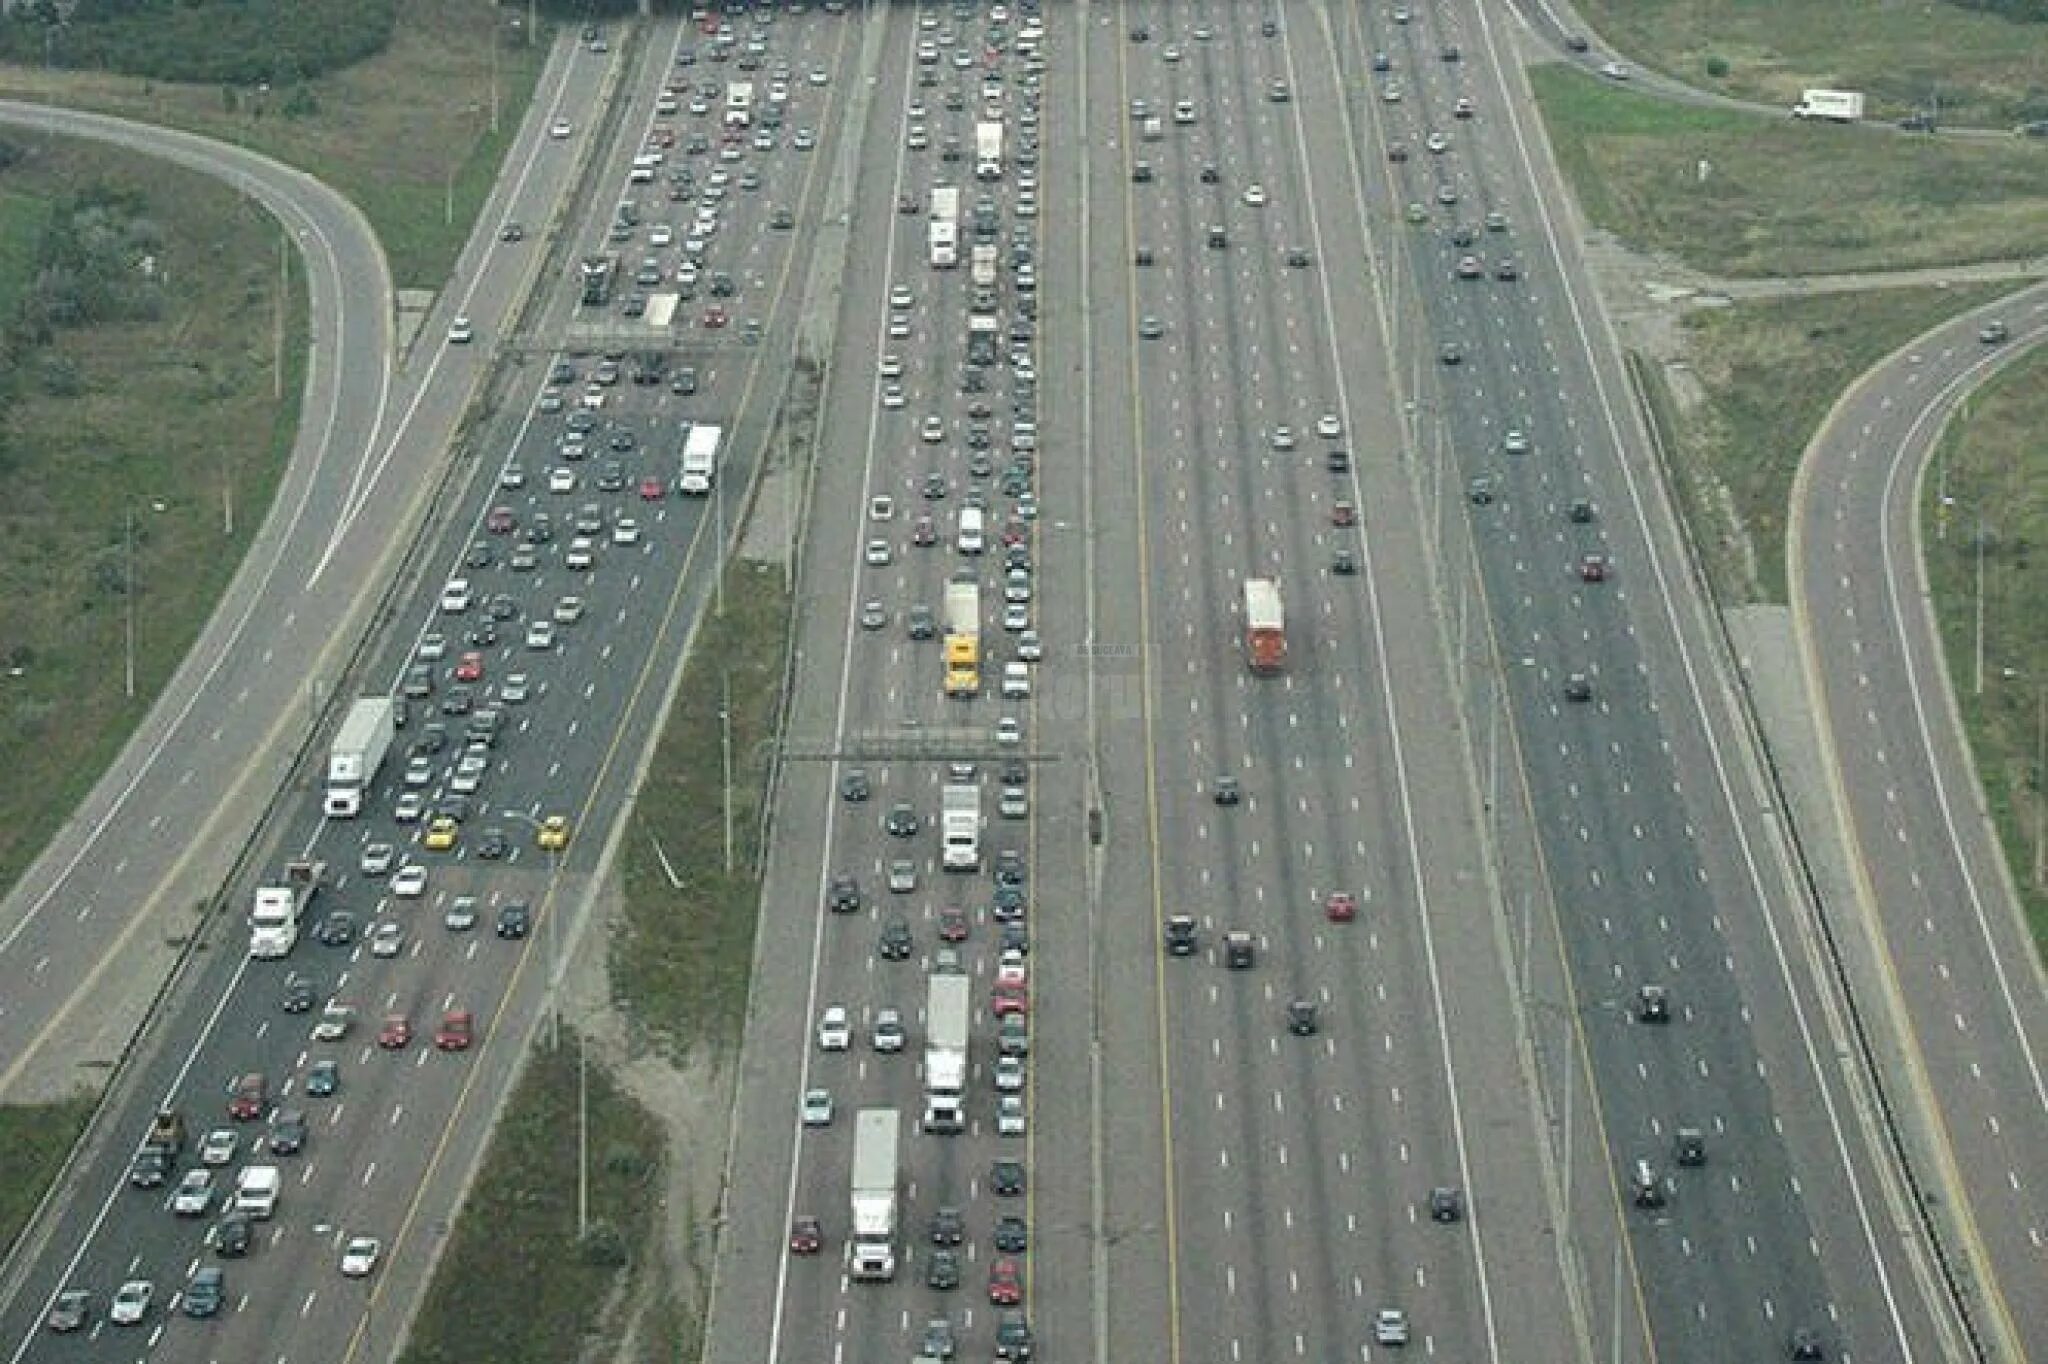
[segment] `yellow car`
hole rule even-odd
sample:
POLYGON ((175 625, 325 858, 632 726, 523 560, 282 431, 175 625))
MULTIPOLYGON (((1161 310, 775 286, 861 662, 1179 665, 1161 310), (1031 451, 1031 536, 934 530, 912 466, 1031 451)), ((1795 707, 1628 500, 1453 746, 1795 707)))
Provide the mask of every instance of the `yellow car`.
POLYGON ((453 818, 443 815, 433 819, 423 840, 425 848, 432 851, 446 851, 454 848, 458 839, 459 826, 453 818))
POLYGON ((559 851, 565 849, 568 845, 570 833, 569 823, 566 816, 557 814, 546 817, 542 822, 538 831, 537 842, 540 850, 559 851))

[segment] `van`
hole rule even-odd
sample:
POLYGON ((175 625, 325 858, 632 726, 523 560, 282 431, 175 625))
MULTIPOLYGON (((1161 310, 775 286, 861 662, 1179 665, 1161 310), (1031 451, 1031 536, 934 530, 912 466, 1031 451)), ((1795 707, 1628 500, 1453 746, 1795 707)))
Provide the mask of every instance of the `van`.
POLYGON ((268 1220, 273 1216, 281 1185, 281 1176, 278 1167, 270 1165, 246 1166, 237 1177, 232 1210, 259 1220, 268 1220))
POLYGON ((1145 119, 1142 124, 1142 136, 1145 141, 1159 141, 1163 134, 1163 125, 1160 118, 1153 116, 1145 119))
POLYGON ((960 554, 982 554, 985 548, 984 525, 984 513, 979 509, 970 507, 962 510, 958 518, 957 549, 960 554))

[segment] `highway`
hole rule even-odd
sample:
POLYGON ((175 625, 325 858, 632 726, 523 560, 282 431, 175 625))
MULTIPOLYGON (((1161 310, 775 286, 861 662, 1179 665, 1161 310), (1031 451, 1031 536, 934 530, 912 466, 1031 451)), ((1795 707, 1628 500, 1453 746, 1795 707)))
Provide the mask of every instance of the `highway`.
MULTIPOLYGON (((1908 1081, 1929 1117, 1939 1174, 1955 1193, 1936 1212, 1973 1260, 1984 1328, 2024 1357, 2048 1357, 2048 1325, 2028 1311, 2047 1217, 2034 1175, 2048 1137, 2048 1084, 2044 1084, 2043 982, 1955 708, 1952 680, 1928 599, 1923 520, 1947 419, 1977 388, 2037 344, 2048 324, 2048 291, 2036 286, 1945 323, 1868 371, 1840 401, 1805 453, 1789 522, 1788 579, 1835 798, 1859 873, 1861 923, 1879 944, 1885 1006, 1902 1022, 1908 1081), (2007 324, 2011 340, 1987 346, 1977 334, 1993 318, 2007 324)), ((1978 508, 1958 507, 1947 523, 1950 536, 1970 536, 1978 508)))
MULTIPOLYGON (((742 496, 767 436, 778 377, 795 343, 797 299, 790 285, 811 233, 774 229, 764 193, 712 194, 714 168, 771 182, 809 223, 825 157, 804 149, 796 128, 831 124, 833 35, 789 53, 807 69, 786 103, 789 128, 765 147, 735 141, 732 159, 678 148, 668 172, 697 165, 689 196, 711 210, 703 244, 653 252, 665 281, 677 279, 685 250, 731 280, 732 331, 760 322, 757 344, 728 340, 702 309, 664 329, 578 315, 575 255, 603 248, 633 157, 668 118, 655 112, 680 31, 655 28, 627 73, 617 141, 604 147, 600 180, 615 185, 565 218, 563 272, 528 334, 504 342, 517 359, 498 416, 474 436, 481 457, 462 469, 365 669, 365 690, 410 689, 415 666, 427 672, 433 695, 415 699, 362 819, 322 822, 317 768, 305 774, 158 1027, 117 1089, 113 1117, 94 1137, 3 1310, 14 1359, 114 1358, 339 1360, 388 1357, 416 1306, 519 1055, 548 1018, 557 964, 568 949, 680 669, 684 636, 709 601, 723 502, 742 496), (204 1132, 232 1129, 240 1148, 215 1177, 273 1160, 286 1178, 275 1218, 259 1222, 247 1257, 223 1254, 217 1215, 181 1219, 166 1207, 204 1132), (305 927, 310 935, 349 915, 356 930, 343 945, 303 939, 285 962, 249 961, 240 907, 294 857, 324 861, 328 877, 305 927), (400 816, 407 796, 440 813, 453 810, 468 704, 502 716, 451 851, 427 850, 424 818, 400 816), (192 1138, 169 1185, 131 1189, 128 1160, 159 1104, 185 1112, 192 1138), (684 499, 672 489, 685 425, 717 423, 727 436, 718 496, 684 499), (615 376, 599 374, 600 357, 539 349, 540 337, 640 335, 664 365, 661 383, 636 383, 637 351, 615 376), (201 1265, 225 1266, 229 1291, 219 1321, 182 1315, 183 1284, 201 1265), (87 1328, 68 1337, 41 1329, 54 1293, 73 1285, 97 1295, 87 1328), (155 1301, 140 1327, 114 1326, 105 1313, 115 1287, 132 1278, 152 1281, 155 1301), (235 1076, 262 1074, 269 1093, 256 1122, 231 1122, 226 1107, 235 1076), (303 1152, 271 1155, 267 1123, 296 1108, 309 1119, 303 1152), (346 1037, 309 1047, 307 1031, 330 997, 356 1010, 346 1037), (379 1264, 361 1281, 339 1273, 342 1246, 359 1235, 382 1242, 379 1264), (470 1049, 436 1046, 450 1010, 474 1014, 470 1049), (572 834, 559 855, 537 847, 539 821, 564 814, 572 834), (311 1012, 283 1011, 291 971, 312 977, 311 1012), (319 1061, 336 1062, 337 1092, 312 1094, 305 1082, 319 1061), (422 895, 403 899, 393 887, 406 863, 426 869, 422 895), (500 915, 511 902, 528 906, 528 931, 507 937, 500 915), (369 844, 393 844, 398 868, 365 871, 369 844), (444 584, 459 575, 472 586, 467 609, 450 610, 444 584), (392 924, 396 951, 372 954, 366 938, 392 924), (596 525, 586 550, 575 541, 586 516, 596 525), (395 1014, 413 1034, 403 1046, 388 1021, 395 1014)), ((537 267, 534 239, 501 242, 494 214, 473 249, 508 292, 537 267)), ((542 104, 512 155, 562 153, 584 117, 542 104)), ((485 354, 494 342, 479 309, 468 350, 431 332, 427 347, 464 357, 485 354)), ((686 213, 672 175, 645 197, 650 216, 686 213)), ((540 197, 517 201, 524 223, 550 223, 554 206, 540 197)), ((587 51, 574 59, 591 91, 606 59, 587 51)))
MULTIPOLYGON (((298 444, 271 513, 205 631, 117 762, 0 907, 0 969, 13 984, 0 1017, 0 1094, 40 1098, 103 1082, 177 958, 175 942, 194 926, 191 907, 211 900, 299 755, 308 717, 332 696, 380 596, 402 562, 446 465, 423 454, 443 450, 490 363, 490 348, 420 347, 402 368, 393 352, 391 284, 379 246, 358 211, 310 177, 243 149, 93 114, 7 104, 0 112, 13 125, 109 139, 219 177, 258 199, 287 226, 307 266, 312 348, 298 444)), ((578 108, 590 92, 583 59, 563 57, 546 69, 527 131, 484 211, 485 222, 522 217, 538 223, 569 183, 574 147, 538 138, 544 115, 578 108)), ((435 337, 463 310, 489 333, 526 290, 525 269, 490 268, 472 248, 425 327, 435 337)))

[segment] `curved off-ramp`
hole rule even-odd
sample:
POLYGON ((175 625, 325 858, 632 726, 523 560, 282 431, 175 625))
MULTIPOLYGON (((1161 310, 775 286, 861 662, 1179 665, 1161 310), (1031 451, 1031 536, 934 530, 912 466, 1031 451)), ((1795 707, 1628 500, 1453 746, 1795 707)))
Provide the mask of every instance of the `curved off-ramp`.
POLYGON ((2028 1358, 2048 1359, 2048 1320, 2038 1310, 2042 1245, 2048 1241, 2048 1185, 2036 1177, 2048 1142, 2048 991, 1982 790, 1952 689, 1925 571, 1921 516, 1924 482, 1949 417, 1976 388, 2048 335, 2048 283, 2028 288, 1936 327, 1861 376, 1837 403, 1805 451, 1788 514, 1788 584, 1827 779, 1848 847, 1863 927, 1874 942, 1873 975, 1899 1031, 1900 1068, 1929 1127, 1917 1137, 1950 1196, 1934 1213, 1967 1256, 1980 1325, 2028 1358), (1981 343, 1978 329, 1994 315, 2007 321, 2013 339, 2000 347, 1981 343))

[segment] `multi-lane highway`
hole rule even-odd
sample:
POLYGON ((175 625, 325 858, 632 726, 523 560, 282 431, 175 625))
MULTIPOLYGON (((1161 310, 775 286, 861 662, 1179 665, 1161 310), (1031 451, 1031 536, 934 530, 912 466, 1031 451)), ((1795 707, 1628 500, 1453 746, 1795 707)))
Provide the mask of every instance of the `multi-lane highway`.
MULTIPOLYGON (((560 268, 525 334, 493 335, 510 311, 470 311, 467 343, 450 306, 425 344, 461 358, 502 346, 517 358, 499 418, 472 438, 484 456, 462 469, 361 675, 360 690, 403 697, 407 720, 360 819, 322 821, 317 764, 295 788, 170 1012, 135 1064, 5 1309, 14 1358, 384 1358, 418 1300, 515 1060, 548 1010, 551 981, 673 685, 691 621, 709 600, 721 503, 744 496, 796 335, 793 278, 811 233, 773 224, 818 219, 817 128, 830 126, 842 31, 822 31, 776 57, 802 63, 773 99, 782 131, 676 147, 658 182, 631 180, 633 158, 659 148, 684 98, 673 26, 626 54, 576 56, 583 85, 603 85, 606 60, 626 62, 616 131, 593 177, 606 190, 562 217, 560 268), (250 961, 239 906, 299 857, 324 863, 326 876, 297 947, 285 961, 250 961), (628 313, 625 289, 602 308, 581 307, 578 256, 632 245, 628 274, 653 279, 649 308, 680 304, 704 280, 689 314, 656 327, 628 313), (165 1184, 135 1188, 129 1160, 159 1105, 184 1113, 189 1141, 165 1184), (276 1215, 253 1222, 251 1249, 234 1254, 225 1187, 263 1164, 284 1174, 276 1215), (723 436, 715 496, 683 496, 678 488, 684 432, 717 427, 723 436), (171 1196, 214 1129, 231 1133, 203 1215, 176 1216, 171 1196), (209 1265, 228 1274, 220 1320, 187 1320, 184 1285, 209 1265), (84 1329, 60 1335, 42 1328, 46 1305, 71 1286, 94 1294, 84 1329), (109 1300, 128 1281, 149 1281, 154 1299, 139 1325, 114 1324, 109 1300), (377 1264, 361 1281, 343 1274, 343 1248, 357 1236, 381 1242, 377 1264), (265 1092, 253 1115, 229 1114, 238 1076, 261 1075, 265 1092), (354 1011, 345 1036, 308 1040, 331 1000, 354 1011), (618 355, 553 352, 540 337, 601 337, 618 355), (617 240, 615 205, 630 197, 642 204, 641 226, 617 240), (542 849, 539 828, 552 815, 568 818, 567 848, 542 849), (302 1150, 272 1149, 294 1112, 308 1122, 302 1150), (464 1047, 447 1034, 450 1013, 471 1014, 475 1037, 464 1047), (305 1012, 287 1010, 296 974, 307 980, 305 1012), (499 717, 489 744, 472 729, 483 711, 499 717), (455 825, 452 848, 429 836, 442 817, 455 825)), ((552 225, 556 206, 533 197, 488 220, 475 250, 508 303, 544 243, 499 224, 552 225)), ((544 103, 526 141, 533 155, 567 155, 587 112, 544 103)))
MULTIPOLYGON (((1925 1147, 1958 1197, 1940 1202, 1934 1214, 1973 1261, 1984 1331, 2029 1358, 2048 1354, 2047 1325, 2026 1308, 2047 1220, 2035 1177, 2048 1119, 2042 980, 1993 825, 1982 813, 1936 623, 1928 609, 1922 528, 1929 466, 1950 414, 1976 388, 2038 341, 2048 317, 2048 291, 2036 287, 1944 324, 1863 376, 1837 407, 1805 456, 1789 522, 1788 575, 1837 803, 1852 847, 1865 923, 1881 946, 1882 1002, 1902 1019, 1909 1080, 1934 1129, 1925 1147), (2003 324, 2009 339, 1984 338, 1992 323, 2003 324)), ((1961 509, 1950 522, 1951 534, 1967 535, 1975 509, 1961 509)))

